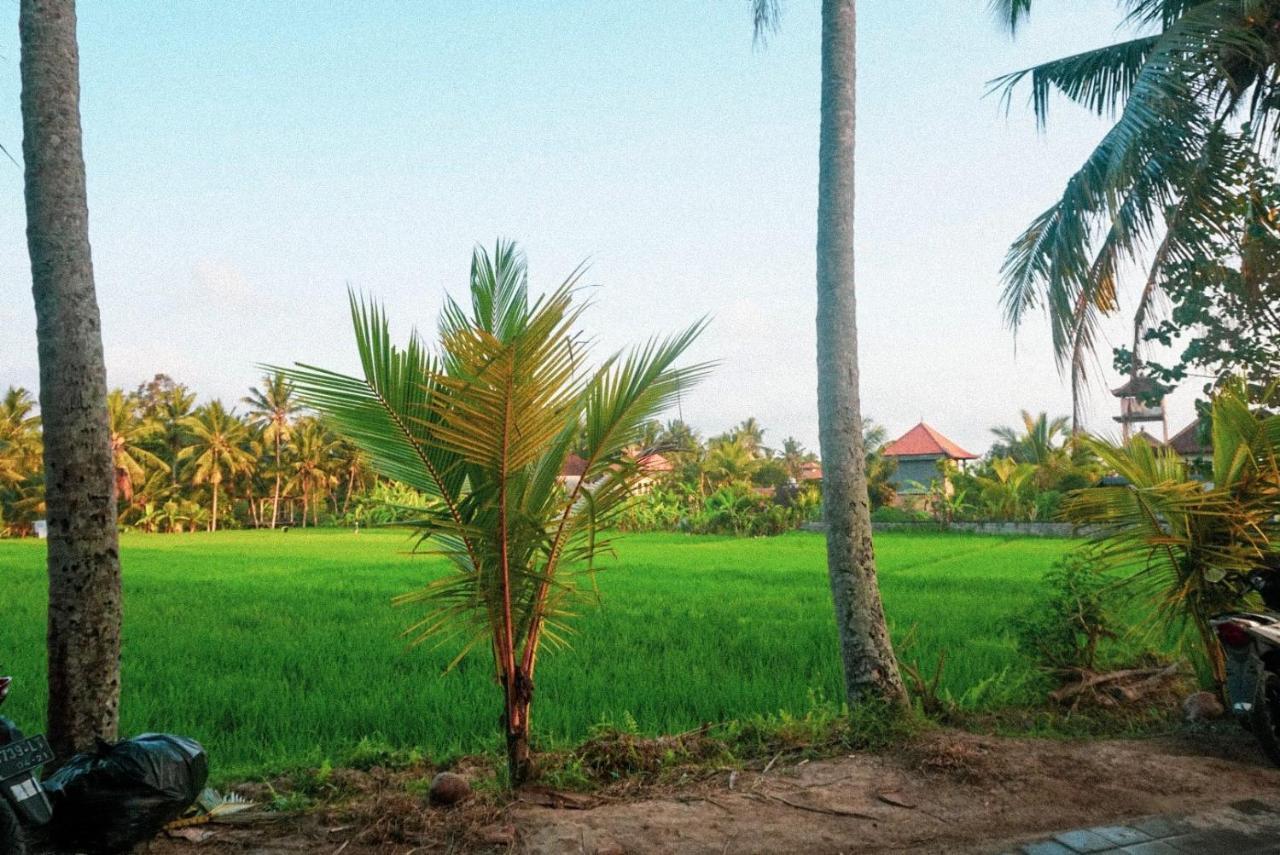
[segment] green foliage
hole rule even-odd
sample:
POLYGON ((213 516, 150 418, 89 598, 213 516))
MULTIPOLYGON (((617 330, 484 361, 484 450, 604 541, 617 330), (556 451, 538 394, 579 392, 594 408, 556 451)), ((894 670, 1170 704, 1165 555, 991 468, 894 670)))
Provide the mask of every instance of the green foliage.
POLYGON ((883 506, 872 511, 871 518, 873 522, 888 523, 923 523, 932 522, 936 519, 927 512, 922 510, 889 506, 883 506))
MULTIPOLYGON (((1246 192, 1239 193, 1228 211, 1231 217, 1204 252, 1172 264, 1162 288, 1170 303, 1170 314, 1143 332, 1142 341, 1166 348, 1181 347, 1176 362, 1166 365, 1150 358, 1139 359, 1139 371, 1165 387, 1175 386, 1192 375, 1209 377, 1203 388, 1206 395, 1237 377, 1246 377, 1252 400, 1258 400, 1280 376, 1280 233, 1276 215, 1280 204, 1280 187, 1261 175, 1246 192)), ((1124 346, 1114 349, 1115 367, 1126 375, 1134 369, 1134 350, 1124 346)))
POLYGON ((946 475, 953 491, 946 499, 945 515, 948 519, 971 521, 1054 521, 1060 518, 1064 494, 1097 483, 1103 471, 1098 459, 1089 446, 1063 435, 1067 424, 1066 418, 1050 419, 1044 412, 1034 416, 1024 410, 1022 430, 1006 427, 992 429, 998 440, 985 460, 966 471, 951 471, 946 475))
POLYGON ((1114 581, 1101 572, 1101 565, 1085 551, 1076 551, 1061 558, 1044 576, 1044 592, 1034 607, 1017 620, 1016 629, 1019 647, 1042 667, 1052 672, 1065 672, 1075 669, 1093 670, 1098 663, 1099 644, 1104 640, 1117 638, 1119 623, 1115 607, 1116 595, 1114 581))

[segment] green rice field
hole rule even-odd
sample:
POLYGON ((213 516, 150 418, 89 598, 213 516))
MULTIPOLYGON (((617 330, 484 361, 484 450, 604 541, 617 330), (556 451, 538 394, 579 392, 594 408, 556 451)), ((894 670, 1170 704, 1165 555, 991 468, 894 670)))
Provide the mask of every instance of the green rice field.
MULTIPOLYGON (((444 571, 441 559, 409 555, 410 540, 395 531, 292 531, 175 535, 123 535, 125 596, 122 733, 161 730, 194 736, 210 749, 215 779, 240 777, 347 756, 363 739, 420 749, 432 757, 498 748, 500 697, 487 656, 474 656, 443 677, 450 651, 406 650, 398 634, 414 613, 390 606, 389 599, 444 571)), ((580 739, 598 722, 632 723, 645 733, 672 732, 753 714, 796 713, 840 696, 840 677, 821 535, 800 533, 763 540, 663 534, 626 536, 598 579, 603 603, 582 613, 570 649, 541 659, 533 721, 543 745, 580 739)), ((1029 700, 1031 665, 1016 651, 1008 622, 1034 599, 1044 570, 1072 545, 1065 541, 952 534, 887 534, 877 536, 883 594, 896 641, 918 624, 908 657, 932 662, 946 649, 945 689, 968 706, 989 706, 1029 700)), ((30 730, 42 723, 44 699, 44 547, 33 541, 0 541, 0 671, 18 678, 5 712, 30 730)))

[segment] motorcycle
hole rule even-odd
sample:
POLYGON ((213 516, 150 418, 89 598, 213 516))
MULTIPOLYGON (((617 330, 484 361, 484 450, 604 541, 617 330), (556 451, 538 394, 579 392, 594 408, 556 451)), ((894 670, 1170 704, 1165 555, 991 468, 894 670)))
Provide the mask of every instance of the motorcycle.
MULTIPOLYGON (((1257 737, 1268 759, 1280 766, 1280 615, 1272 613, 1236 612, 1220 615, 1210 620, 1224 654, 1226 669, 1226 688, 1231 714, 1257 737)), ((1271 568, 1270 572, 1255 572, 1244 578, 1242 594, 1254 591, 1260 594, 1266 607, 1273 612, 1280 612, 1280 574, 1271 568)))
MULTIPOLYGON (((37 774, 39 768, 53 759, 53 754, 46 738, 42 735, 24 738, 22 731, 9 719, 0 716, 0 852, 10 855, 22 855, 26 852, 24 828, 37 828, 47 825, 52 817, 51 804, 37 774)), ((7 697, 12 681, 12 677, 0 676, 0 705, 7 697)))

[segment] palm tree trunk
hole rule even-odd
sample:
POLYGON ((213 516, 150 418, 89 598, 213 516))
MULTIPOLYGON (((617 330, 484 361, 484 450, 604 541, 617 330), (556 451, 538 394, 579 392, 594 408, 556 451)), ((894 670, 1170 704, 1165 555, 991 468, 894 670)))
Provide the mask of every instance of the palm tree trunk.
POLYGON ((507 736, 509 784, 513 787, 517 787, 531 780, 534 774, 534 768, 529 738, 530 732, 530 711, 532 696, 532 684, 523 676, 523 672, 517 668, 512 684, 506 687, 508 698, 506 722, 507 736))
POLYGON ((219 488, 219 483, 215 480, 212 484, 212 512, 208 530, 212 532, 216 531, 217 527, 219 488))
POLYGON ((21 95, 27 229, 37 327, 48 530, 48 737, 59 760, 93 746, 95 738, 115 740, 118 725, 121 588, 114 475, 106 405, 107 394, 99 312, 93 280, 79 106, 75 0, 21 0, 19 11, 21 95))
POLYGON ((275 439, 275 465, 276 469, 273 499, 271 528, 275 529, 277 525, 281 485, 281 472, 280 468, 281 454, 281 440, 278 430, 275 439))
POLYGON ((819 426, 824 477, 823 488, 827 525, 828 566, 844 670, 846 693, 851 704, 876 696, 896 705, 905 703, 905 693, 889 638, 878 588, 871 528, 859 396, 854 265, 855 0, 824 0, 822 7, 822 79, 817 266, 818 305, 817 322, 819 426))

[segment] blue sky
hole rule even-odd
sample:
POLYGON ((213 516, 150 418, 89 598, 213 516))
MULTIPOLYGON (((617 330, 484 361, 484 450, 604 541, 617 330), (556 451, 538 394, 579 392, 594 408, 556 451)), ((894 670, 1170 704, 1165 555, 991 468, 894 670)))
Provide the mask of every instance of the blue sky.
MULTIPOLYGON (((433 328, 443 292, 463 289, 471 247, 503 235, 523 243, 535 287, 551 287, 586 258, 597 305, 585 319, 603 351, 713 315, 694 356, 722 362, 712 378, 682 401, 685 419, 711 434, 753 414, 768 428, 767 442, 794 435, 811 446, 817 442, 813 329, 819 63, 819 0, 785 0, 783 28, 764 48, 753 47, 746 0, 543 0, 436 0, 413 3, 81 1, 81 71, 92 240, 110 383, 130 387, 162 370, 212 396, 234 401, 256 380, 255 364, 300 361, 354 370, 344 297, 349 284, 386 302, 399 329, 433 328)), ((1047 133, 1038 133, 1020 98, 1007 118, 984 82, 1003 72, 1110 41, 1118 18, 1111 0, 1044 2, 1016 41, 996 25, 984 0, 860 0, 857 256, 864 411, 898 434, 922 417, 974 452, 988 447, 990 425, 1015 422, 1019 408, 1068 414, 1070 395, 1049 354, 1046 324, 1038 318, 1015 337, 1000 321, 998 268, 1009 242, 1055 196, 1103 131, 1100 122, 1065 103, 1055 105, 1047 133)), ((0 384, 36 385, 37 365, 19 168, 0 158, 0 384)), ((16 1, 0 6, 0 143, 17 156, 21 149, 16 1)), ((1115 405, 1098 383, 1090 426, 1109 433, 1115 405)), ((1174 430, 1191 415, 1189 389, 1174 396, 1174 430)))

